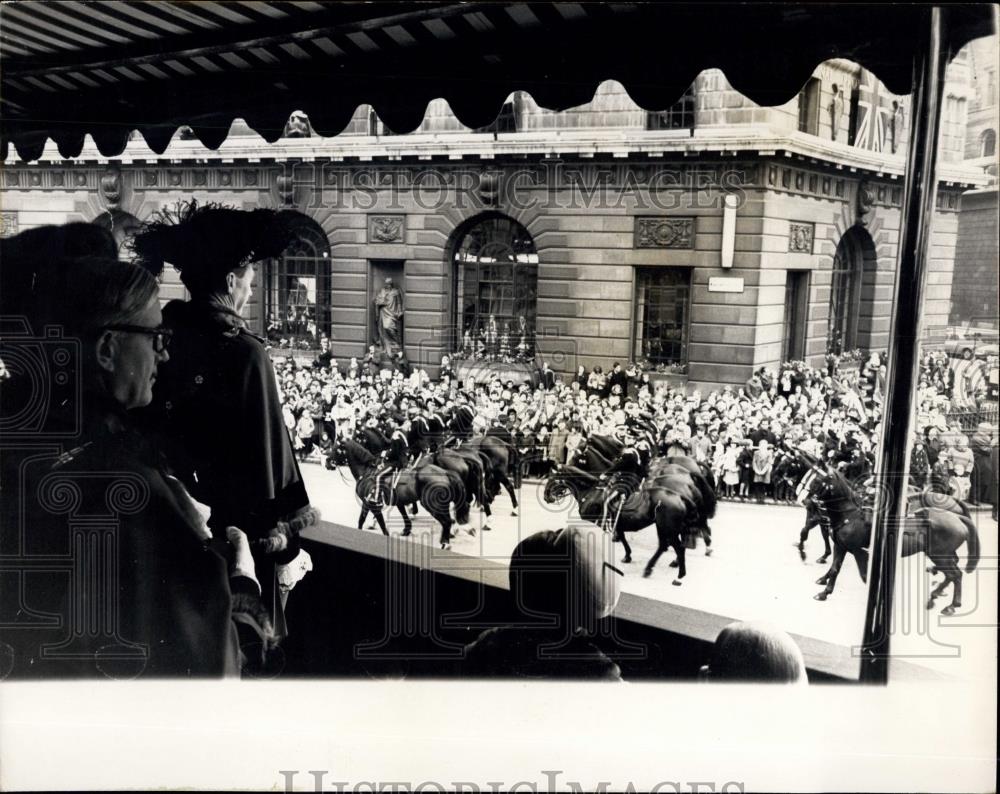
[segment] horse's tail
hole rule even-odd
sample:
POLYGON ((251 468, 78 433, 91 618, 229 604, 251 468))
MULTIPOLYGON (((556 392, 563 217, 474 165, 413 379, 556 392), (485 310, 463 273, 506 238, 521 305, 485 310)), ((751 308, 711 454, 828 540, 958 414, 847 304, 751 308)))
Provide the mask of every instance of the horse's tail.
POLYGON ((974 571, 978 565, 980 558, 980 541, 977 529, 974 521, 970 518, 960 517, 967 529, 967 536, 966 540, 967 548, 967 559, 966 572, 970 573, 974 571))
POLYGON ((697 484, 702 496, 704 519, 714 518, 717 506, 717 498, 715 490, 712 486, 707 477, 702 473, 698 478, 697 484))
POLYGON ((470 471, 470 482, 467 491, 474 495, 481 507, 485 502, 487 490, 487 486, 484 477, 484 471, 480 460, 473 460, 469 457, 466 461, 470 471))

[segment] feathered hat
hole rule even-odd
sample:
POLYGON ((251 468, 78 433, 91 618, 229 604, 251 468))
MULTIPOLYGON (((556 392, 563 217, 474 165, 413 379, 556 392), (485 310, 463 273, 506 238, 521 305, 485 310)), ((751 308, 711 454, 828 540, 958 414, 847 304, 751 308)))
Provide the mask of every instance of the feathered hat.
POLYGON ((150 271, 159 274, 167 263, 180 272, 182 282, 195 294, 217 289, 227 273, 263 259, 280 255, 294 239, 290 213, 267 209, 241 210, 215 203, 200 204, 194 199, 160 211, 133 237, 131 246, 137 262, 150 271))

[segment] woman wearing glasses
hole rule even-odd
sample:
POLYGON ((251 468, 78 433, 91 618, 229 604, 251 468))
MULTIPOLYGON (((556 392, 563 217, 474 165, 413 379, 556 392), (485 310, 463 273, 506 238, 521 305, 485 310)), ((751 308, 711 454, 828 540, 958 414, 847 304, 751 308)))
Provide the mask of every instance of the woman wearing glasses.
POLYGON ((284 420, 273 368, 262 339, 249 330, 243 316, 253 293, 256 262, 280 255, 293 237, 283 214, 269 210, 242 211, 215 205, 198 206, 194 201, 158 216, 133 241, 134 251, 145 268, 157 273, 168 263, 175 267, 192 300, 171 302, 164 308, 165 323, 174 331, 174 356, 162 369, 151 414, 159 430, 174 443, 171 458, 188 488, 211 509, 210 527, 237 525, 251 538, 265 603, 279 637, 285 634, 275 566, 289 563, 298 553, 297 533, 315 521, 284 420))
POLYGON ((88 259, 39 268, 34 289, 40 318, 61 328, 65 338, 77 341, 77 356, 53 354, 52 359, 64 372, 52 375, 57 384, 66 371, 74 374, 77 386, 56 406, 48 428, 53 441, 61 434, 66 452, 55 459, 36 454, 22 457, 20 466, 23 552, 71 560, 71 570, 34 573, 23 581, 24 621, 48 611, 62 616, 58 629, 5 631, 5 640, 17 646, 11 676, 75 677, 82 676, 134 677, 219 676, 239 674, 239 647, 232 618, 232 592, 259 593, 245 536, 233 526, 213 535, 199 506, 171 473, 154 442, 135 425, 129 413, 150 403, 159 367, 169 360, 170 333, 162 325, 157 283, 148 271, 116 260, 88 259))

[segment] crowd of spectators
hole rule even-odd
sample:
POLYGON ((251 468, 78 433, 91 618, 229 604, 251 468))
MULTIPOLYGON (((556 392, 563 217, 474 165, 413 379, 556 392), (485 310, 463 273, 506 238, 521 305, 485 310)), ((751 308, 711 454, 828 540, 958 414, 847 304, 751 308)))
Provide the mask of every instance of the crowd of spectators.
MULTIPOLYGON (((448 358, 443 358, 439 377, 432 380, 424 370, 410 368, 403 359, 387 368, 372 357, 341 363, 332 357, 324 340, 324 350, 311 364, 289 357, 276 359, 276 371, 283 396, 285 421, 302 459, 326 460, 338 433, 349 433, 364 424, 396 425, 425 412, 449 413, 461 394, 475 409, 479 428, 503 425, 521 445, 527 475, 542 477, 555 466, 571 462, 592 433, 628 440, 632 427, 652 427, 661 453, 689 455, 713 472, 721 499, 792 501, 795 487, 781 476, 788 446, 831 459, 855 482, 871 475, 879 436, 886 371, 884 357, 875 352, 855 368, 842 368, 829 360, 821 370, 797 361, 755 371, 745 384, 704 391, 666 383, 634 363, 612 363, 611 367, 578 368, 573 377, 558 377, 545 363, 524 383, 495 378, 486 382, 459 382, 448 358)), ((989 483, 994 479, 989 450, 995 443, 995 427, 983 422, 966 430, 968 406, 957 394, 954 372, 945 357, 929 352, 922 362, 912 469, 914 485, 944 490, 974 502, 990 502, 989 483)), ((985 393, 979 397, 982 407, 988 406, 985 393)))

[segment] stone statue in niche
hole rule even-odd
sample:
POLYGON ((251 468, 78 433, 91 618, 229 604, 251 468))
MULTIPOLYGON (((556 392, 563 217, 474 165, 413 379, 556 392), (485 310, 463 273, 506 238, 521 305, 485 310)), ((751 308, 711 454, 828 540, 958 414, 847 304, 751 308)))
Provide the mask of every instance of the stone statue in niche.
POLYGON ((895 154, 902 141, 903 123, 903 113, 901 104, 898 100, 892 102, 892 111, 890 123, 891 147, 892 154, 895 154))
POLYGON ((392 355, 396 349, 402 349, 403 319, 404 312, 402 291, 394 284, 392 277, 386 277, 382 288, 377 295, 374 301, 375 314, 376 344, 380 346, 386 355, 392 355))
POLYGON ((831 124, 831 140, 838 141, 843 123, 845 107, 844 90, 834 83, 832 87, 833 97, 830 104, 831 124))
POLYGON ((857 223, 864 226, 869 222, 876 198, 874 188, 866 181, 859 184, 858 189, 856 206, 857 212, 857 223))
POLYGON ((111 168, 102 175, 100 181, 100 195, 106 207, 113 209, 119 207, 121 199, 121 172, 116 168, 111 168))

